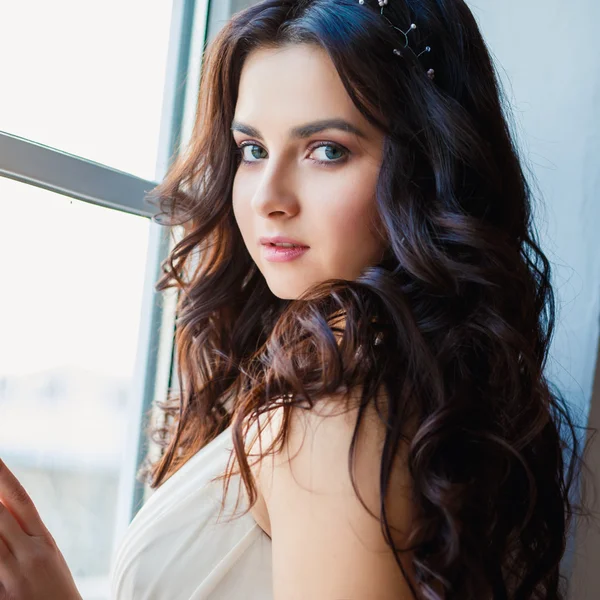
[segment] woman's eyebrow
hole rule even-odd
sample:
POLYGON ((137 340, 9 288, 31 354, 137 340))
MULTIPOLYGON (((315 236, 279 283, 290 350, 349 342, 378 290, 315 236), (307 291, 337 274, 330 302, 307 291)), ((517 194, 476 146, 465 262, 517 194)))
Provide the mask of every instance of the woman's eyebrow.
MULTIPOLYGON (((346 120, 339 118, 328 119, 320 120, 308 123, 292 128, 289 133, 290 137, 295 138, 307 138, 314 134, 327 129, 336 129, 355 134, 362 138, 366 138, 364 133, 346 120)), ((245 134, 263 140, 262 136, 257 129, 234 119, 231 126, 231 131, 238 131, 245 134)))

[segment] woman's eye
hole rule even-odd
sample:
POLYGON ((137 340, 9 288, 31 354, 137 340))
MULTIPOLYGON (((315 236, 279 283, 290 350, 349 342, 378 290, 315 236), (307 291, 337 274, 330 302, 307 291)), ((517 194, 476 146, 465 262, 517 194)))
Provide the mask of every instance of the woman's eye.
POLYGON ((257 155, 261 153, 259 151, 264 151, 259 145, 254 144, 246 143, 248 144, 243 144, 238 147, 238 150, 241 156, 243 162, 247 163, 254 162, 262 157, 257 155), (245 153, 247 148, 251 149, 249 153, 245 153))
POLYGON ((327 163, 334 163, 341 162, 345 158, 347 151, 343 148, 335 144, 327 143, 323 143, 313 149, 311 153, 316 153, 317 151, 324 150, 320 155, 325 158, 315 160, 320 164, 327 163))

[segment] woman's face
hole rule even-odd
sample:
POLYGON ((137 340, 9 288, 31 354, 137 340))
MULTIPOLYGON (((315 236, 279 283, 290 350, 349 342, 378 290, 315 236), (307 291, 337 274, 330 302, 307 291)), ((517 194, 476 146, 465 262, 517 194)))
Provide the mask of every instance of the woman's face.
POLYGON ((248 57, 242 70, 232 132, 242 158, 236 173, 233 186, 233 207, 235 218, 249 252, 275 296, 287 299, 296 298, 311 285, 330 278, 354 280, 365 267, 379 263, 385 246, 375 230, 378 220, 375 202, 375 189, 382 158, 384 134, 370 124, 353 104, 327 54, 317 46, 291 45, 280 48, 255 50, 248 57), (260 237, 286 236, 309 248, 297 258, 281 262, 269 260, 270 253, 284 254, 261 244, 260 237), (335 121, 324 128, 318 125, 324 121, 335 121))

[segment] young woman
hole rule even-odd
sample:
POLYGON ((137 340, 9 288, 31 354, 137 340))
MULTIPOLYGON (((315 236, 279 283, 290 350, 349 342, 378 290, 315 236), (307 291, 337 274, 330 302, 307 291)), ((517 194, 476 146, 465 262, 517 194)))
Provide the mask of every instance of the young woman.
POLYGON ((164 451, 140 472, 156 490, 135 517, 113 560, 112 587, 114 600, 253 600, 564 599, 559 569, 573 508, 569 496, 581 461, 572 417, 543 372, 555 321, 549 264, 538 244, 531 214, 532 197, 504 116, 498 83, 488 52, 472 14, 462 0, 266 0, 234 16, 207 50, 193 138, 156 192, 163 224, 184 226, 185 233, 167 261, 157 289, 180 289, 176 339, 179 392, 160 406, 166 419, 151 432, 164 451))

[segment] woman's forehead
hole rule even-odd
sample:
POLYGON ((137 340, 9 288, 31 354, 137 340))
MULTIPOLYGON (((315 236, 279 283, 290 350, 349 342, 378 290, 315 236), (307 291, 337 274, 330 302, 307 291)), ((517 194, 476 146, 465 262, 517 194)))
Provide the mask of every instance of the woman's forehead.
POLYGON ((377 135, 376 131, 353 103, 327 53, 315 45, 295 44, 274 48, 263 48, 253 51, 247 58, 241 73, 236 110, 235 120, 254 125, 259 129, 271 127, 283 127, 287 130, 304 123, 335 118, 345 120, 368 137, 377 135))

